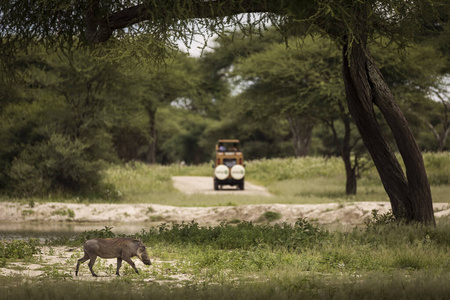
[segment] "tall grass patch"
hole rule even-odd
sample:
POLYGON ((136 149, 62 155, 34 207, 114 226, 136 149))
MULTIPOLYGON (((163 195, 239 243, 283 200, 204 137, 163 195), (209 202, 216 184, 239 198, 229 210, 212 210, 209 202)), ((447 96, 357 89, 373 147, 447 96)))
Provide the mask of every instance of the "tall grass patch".
POLYGON ((429 181, 431 185, 450 185, 450 152, 443 152, 441 153, 424 153, 423 155, 429 181))
POLYGON ((246 172, 246 176, 252 180, 266 185, 273 182, 294 179, 307 179, 319 177, 338 177, 345 174, 344 166, 342 160, 336 157, 327 158, 319 157, 303 157, 301 158, 269 159, 255 160, 247 163, 246 172))

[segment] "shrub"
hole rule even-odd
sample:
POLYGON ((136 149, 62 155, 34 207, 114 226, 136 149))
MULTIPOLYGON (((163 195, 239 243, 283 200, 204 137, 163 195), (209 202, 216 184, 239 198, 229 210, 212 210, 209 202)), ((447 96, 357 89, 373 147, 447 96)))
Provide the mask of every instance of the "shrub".
POLYGON ((282 215, 280 213, 269 211, 265 211, 267 212, 263 213, 259 219, 260 222, 266 221, 271 222, 281 219, 282 215))
POLYGON ((111 231, 112 227, 106 226, 104 226, 106 227, 100 230, 96 230, 86 231, 79 235, 75 238, 75 241, 81 243, 87 240, 94 238, 113 238, 117 236, 111 231))
POLYGON ((14 240, 11 242, 0 242, 0 258, 5 259, 24 259, 32 257, 35 254, 39 253, 40 251, 38 248, 39 244, 39 240, 31 238, 27 240, 14 240))
POLYGON ((446 185, 450 184, 450 172, 447 171, 450 169, 450 152, 444 152, 442 153, 424 153, 423 158, 424 156, 424 162, 427 170, 428 176, 429 181, 431 185, 446 185))
POLYGON ((34 196, 41 196, 49 193, 53 191, 59 191, 63 193, 78 194, 85 195, 102 189, 100 172, 101 166, 100 162, 93 159, 86 152, 87 146, 82 143, 78 140, 73 141, 62 135, 53 133, 49 139, 34 146, 29 146, 13 161, 10 172, 10 176, 13 182, 14 194, 27 197, 34 196))
POLYGON ((136 234, 135 237, 151 243, 158 242, 164 242, 178 244, 183 244, 206 245, 219 249, 248 249, 265 245, 271 247, 281 247, 289 249, 296 249, 313 243, 326 237, 327 233, 304 219, 301 219, 293 226, 286 223, 271 225, 255 225, 251 222, 242 222, 236 225, 225 223, 215 227, 203 227, 194 222, 169 225, 163 224, 148 231, 143 230, 140 234, 136 234))
POLYGON ((389 210, 387 213, 383 214, 378 214, 378 210, 374 209, 373 211, 372 209, 372 218, 369 220, 365 222, 367 229, 369 229, 375 226, 391 224, 396 222, 395 216, 393 214, 392 210, 389 210))

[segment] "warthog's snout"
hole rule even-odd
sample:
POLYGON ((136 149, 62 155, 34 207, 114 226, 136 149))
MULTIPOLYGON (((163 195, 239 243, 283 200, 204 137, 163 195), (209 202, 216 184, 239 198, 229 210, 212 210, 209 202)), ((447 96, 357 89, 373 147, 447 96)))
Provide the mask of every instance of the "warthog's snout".
POLYGON ((117 258, 117 266, 116 275, 120 276, 119 271, 123 260, 130 264, 137 274, 139 273, 134 263, 130 258, 136 256, 146 265, 151 265, 150 257, 149 259, 145 245, 139 240, 129 238, 113 238, 109 239, 94 239, 88 240, 83 244, 84 252, 84 256, 80 259, 78 261, 75 274, 78 275, 79 265, 89 259, 89 268, 93 276, 97 276, 94 272, 92 268, 97 257, 106 258, 117 258))

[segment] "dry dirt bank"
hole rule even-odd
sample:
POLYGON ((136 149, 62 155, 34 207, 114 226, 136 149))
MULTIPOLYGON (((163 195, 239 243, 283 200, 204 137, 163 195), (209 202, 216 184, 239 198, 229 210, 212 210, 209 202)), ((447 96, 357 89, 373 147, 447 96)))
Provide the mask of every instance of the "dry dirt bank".
MULTIPOLYGON (((18 222, 88 222, 103 223, 120 222, 124 223, 143 222, 185 222, 195 221, 202 225, 217 225, 224 221, 236 220, 257 222, 264 213, 268 211, 280 213, 281 217, 277 222, 295 223, 298 218, 306 218, 320 224, 328 224, 337 222, 343 224, 354 225, 361 224, 372 215, 372 210, 376 209, 381 213, 387 212, 391 207, 389 202, 362 202, 296 205, 280 204, 248 205, 213 207, 179 207, 151 204, 85 204, 63 203, 35 203, 34 207, 24 204, 8 202, 0 202, 0 223, 8 224, 18 222)), ((436 217, 450 216, 450 205, 446 203, 434 203, 436 217)))

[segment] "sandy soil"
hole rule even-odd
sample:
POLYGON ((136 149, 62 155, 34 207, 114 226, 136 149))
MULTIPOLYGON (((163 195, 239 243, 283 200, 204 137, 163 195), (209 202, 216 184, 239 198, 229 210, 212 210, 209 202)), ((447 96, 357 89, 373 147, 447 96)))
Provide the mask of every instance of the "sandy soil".
MULTIPOLYGON (((96 262, 94 266, 94 270, 99 276, 93 277, 88 268, 88 261, 80 265, 79 274, 75 276, 75 271, 77 260, 83 256, 82 248, 78 248, 73 252, 69 251, 70 247, 62 246, 53 247, 47 246, 43 246, 39 248, 41 253, 35 254, 36 262, 32 263, 25 261, 10 262, 4 267, 0 268, 0 276, 8 276, 39 277, 54 276, 71 278, 75 280, 90 281, 109 281, 115 278, 116 259, 107 259, 97 258, 96 262), (113 273, 106 273, 103 268, 99 268, 100 263, 105 266, 112 265, 113 273)), ((138 269, 148 271, 152 268, 156 268, 158 273, 164 272, 162 269, 162 261, 152 259, 152 266, 145 266, 136 256, 133 260, 138 269)), ((175 281, 181 281, 191 279, 185 274, 168 274, 165 276, 175 281)), ((124 276, 125 265, 130 268, 125 262, 120 271, 124 276)), ((145 281, 153 282, 155 280, 150 278, 145 281)), ((166 267, 171 262, 164 262, 166 267)))
MULTIPOLYGON (((151 204, 84 204, 62 203, 35 203, 34 207, 25 204, 6 202, 0 202, 0 224, 10 225, 16 223, 49 223, 62 224, 62 222, 107 224, 114 223, 140 223, 147 222, 151 223, 195 221, 202 225, 217 225, 224 221, 240 220, 258 222, 263 214, 268 211, 280 213, 281 218, 275 222, 295 223, 300 218, 306 218, 319 224, 339 223, 346 225, 354 225, 361 224, 372 216, 372 210, 376 210, 380 213, 386 213, 391 207, 389 202, 362 202, 296 205, 280 204, 248 205, 212 207, 179 207, 151 204), (73 217, 69 216, 69 211, 73 211, 73 217)), ((450 216, 450 205, 446 203, 434 203, 436 217, 450 216)))

